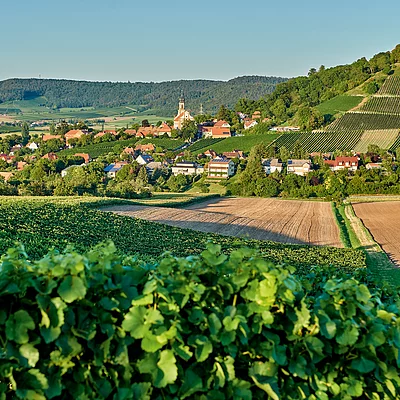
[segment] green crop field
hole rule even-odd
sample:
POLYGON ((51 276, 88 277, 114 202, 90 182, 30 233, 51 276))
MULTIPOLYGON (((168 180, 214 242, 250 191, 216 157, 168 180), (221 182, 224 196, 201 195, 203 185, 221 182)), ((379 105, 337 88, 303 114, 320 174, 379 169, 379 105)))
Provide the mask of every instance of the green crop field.
POLYGON ((301 147, 309 152, 332 152, 338 150, 353 150, 359 141, 362 135, 362 132, 352 132, 351 134, 347 133, 286 133, 282 135, 272 144, 278 148, 284 147, 292 151, 297 141, 301 146, 301 147))
POLYGON ((363 98, 362 96, 354 96, 340 95, 331 99, 320 104, 316 108, 321 114, 326 115, 324 114, 334 115, 339 113, 343 113, 359 105, 363 98))
POLYGON ((306 263, 310 265, 326 265, 330 264, 347 269, 366 266, 363 252, 355 250, 313 246, 286 245, 265 241, 242 239, 187 230, 142 220, 116 215, 112 213, 99 211, 84 205, 66 201, 58 202, 49 198, 43 198, 28 200, 23 198, 9 199, 0 200, 0 255, 18 241, 24 244, 30 257, 38 258, 44 255, 52 247, 63 250, 67 244, 72 244, 79 251, 85 251, 95 245, 108 239, 113 240, 119 251, 126 255, 139 253, 143 256, 154 257, 168 250, 179 256, 186 256, 199 253, 204 250, 209 241, 220 244, 225 251, 244 246, 259 248, 265 257, 276 262, 285 261, 297 267, 306 263))
POLYGON ((138 142, 138 138, 133 138, 131 139, 123 140, 93 144, 81 147, 77 147, 70 149, 63 150, 58 153, 60 155, 72 155, 76 153, 88 153, 92 158, 96 158, 100 156, 111 152, 118 153, 122 151, 126 147, 132 146, 138 142))
POLYGON ((257 135, 237 136, 224 139, 203 139, 193 145, 189 149, 195 154, 199 154, 209 149, 212 149, 218 153, 228 152, 236 149, 241 150, 245 152, 249 152, 256 144, 263 143, 266 145, 268 145, 275 140, 281 135, 279 134, 265 134, 261 135, 257 135), (206 146, 202 146, 203 143, 206 146))
POLYGON ((394 144, 396 140, 399 136, 399 132, 398 128, 393 130, 369 130, 364 132, 360 140, 356 146, 355 151, 364 153, 367 152, 369 145, 375 145, 379 146, 379 148, 387 150, 394 144))
POLYGON ((154 138, 151 138, 147 139, 143 139, 138 142, 140 144, 146 144, 151 143, 155 145, 156 147, 160 147, 165 150, 174 150, 181 146, 185 143, 184 140, 180 139, 155 138, 154 138))

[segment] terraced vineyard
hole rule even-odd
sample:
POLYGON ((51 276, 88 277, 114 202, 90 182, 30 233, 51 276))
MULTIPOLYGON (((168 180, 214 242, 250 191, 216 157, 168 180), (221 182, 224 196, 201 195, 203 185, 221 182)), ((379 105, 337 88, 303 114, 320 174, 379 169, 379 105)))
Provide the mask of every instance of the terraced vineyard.
POLYGON ((363 133, 361 139, 355 147, 355 151, 364 153, 367 152, 369 145, 376 145, 385 150, 389 149, 397 139, 399 136, 399 129, 394 129, 392 130, 368 130, 363 133))
POLYGON ((335 121, 327 128, 326 132, 339 132, 344 133, 357 132, 369 130, 381 130, 400 129, 400 115, 392 114, 361 113, 351 112, 353 113, 347 113, 335 121))
POLYGON ((278 148, 285 147, 289 150, 293 150, 296 142, 300 144, 302 148, 310 152, 316 152, 320 151, 325 152, 329 152, 337 150, 354 150, 362 135, 362 132, 351 132, 351 135, 347 132, 343 133, 318 133, 293 133, 283 134, 272 144, 278 148))
POLYGON ((385 81, 381 87, 377 94, 383 96, 400 96, 400 76, 389 76, 385 81))
POLYGON ((361 107, 360 111, 378 113, 400 114, 400 97, 378 97, 374 96, 367 102, 361 107))

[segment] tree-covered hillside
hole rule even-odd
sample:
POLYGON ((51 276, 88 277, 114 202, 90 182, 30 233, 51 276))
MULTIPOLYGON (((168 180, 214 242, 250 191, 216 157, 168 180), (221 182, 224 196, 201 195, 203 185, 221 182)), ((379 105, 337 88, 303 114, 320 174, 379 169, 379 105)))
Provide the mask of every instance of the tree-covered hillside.
POLYGON ((95 82, 49 79, 11 79, 0 82, 0 103, 15 100, 25 100, 43 96, 47 99, 46 106, 55 107, 112 107, 127 104, 137 105, 141 110, 152 109, 154 113, 161 115, 170 115, 175 113, 178 99, 182 90, 187 98, 187 107, 195 112, 199 110, 202 103, 205 112, 210 113, 216 112, 220 105, 224 104, 231 107, 242 97, 257 100, 273 91, 278 83, 284 82, 287 78, 252 76, 244 76, 227 81, 193 80, 172 81, 157 83, 95 82))
POLYGON ((305 130, 315 129, 331 121, 333 115, 323 113, 314 107, 339 95, 345 94, 362 85, 361 89, 362 95, 369 95, 375 93, 380 87, 387 77, 397 71, 400 63, 400 44, 392 51, 382 52, 377 54, 368 60, 364 57, 348 65, 342 65, 327 69, 323 65, 318 68, 311 68, 307 76, 300 76, 279 84, 274 92, 257 101, 247 98, 240 99, 235 107, 236 111, 240 111, 250 114, 256 110, 262 111, 262 116, 271 118, 273 122, 279 124, 288 120, 298 125, 305 130))

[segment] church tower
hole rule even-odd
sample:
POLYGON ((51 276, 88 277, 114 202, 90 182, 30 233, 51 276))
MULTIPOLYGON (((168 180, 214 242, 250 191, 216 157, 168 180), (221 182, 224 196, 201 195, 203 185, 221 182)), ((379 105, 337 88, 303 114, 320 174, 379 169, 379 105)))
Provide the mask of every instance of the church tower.
POLYGON ((185 111, 185 100, 184 95, 182 90, 181 95, 179 100, 179 104, 178 115, 181 113, 185 111))

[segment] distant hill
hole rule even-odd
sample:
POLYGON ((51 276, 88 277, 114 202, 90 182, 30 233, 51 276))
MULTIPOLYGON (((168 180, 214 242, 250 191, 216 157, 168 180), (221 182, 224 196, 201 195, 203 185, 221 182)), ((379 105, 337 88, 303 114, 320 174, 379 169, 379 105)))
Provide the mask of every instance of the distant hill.
POLYGON ((273 92, 277 84, 285 82, 287 78, 256 76, 243 76, 228 81, 194 80, 171 81, 158 83, 146 83, 142 82, 130 83, 96 82, 50 79, 10 79, 0 82, 0 103, 19 100, 29 100, 44 96, 47 107, 69 107, 73 108, 88 107, 114 107, 128 104, 137 106, 140 111, 151 110, 158 115, 175 115, 178 99, 182 90, 187 100, 187 108, 197 113, 202 103, 205 113, 215 113, 221 104, 232 108, 239 99, 245 97, 253 100, 257 100, 273 92))

